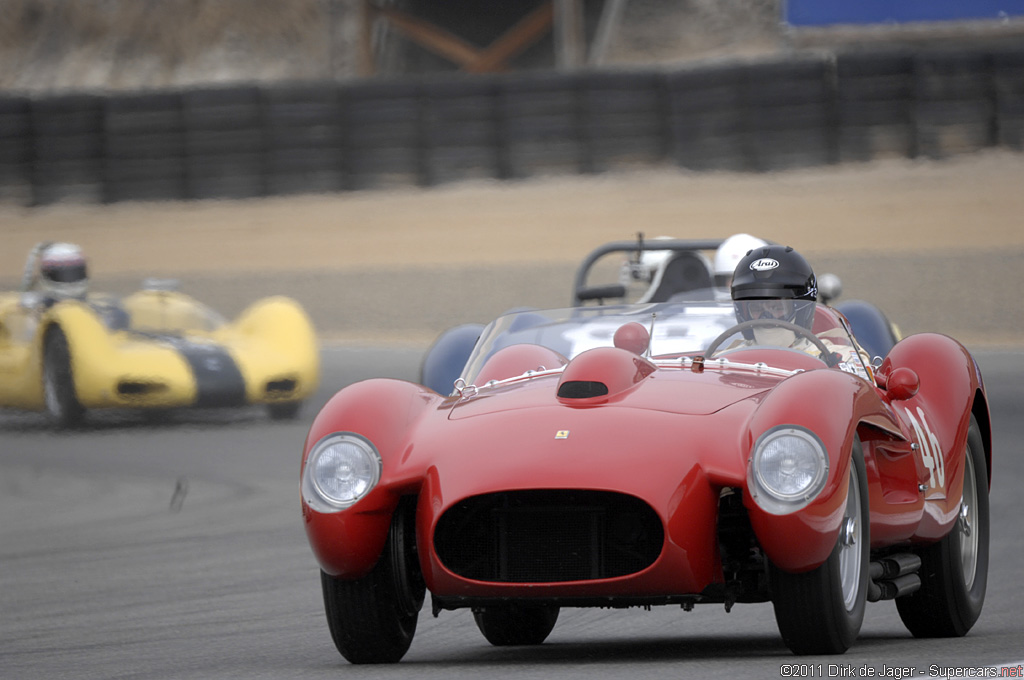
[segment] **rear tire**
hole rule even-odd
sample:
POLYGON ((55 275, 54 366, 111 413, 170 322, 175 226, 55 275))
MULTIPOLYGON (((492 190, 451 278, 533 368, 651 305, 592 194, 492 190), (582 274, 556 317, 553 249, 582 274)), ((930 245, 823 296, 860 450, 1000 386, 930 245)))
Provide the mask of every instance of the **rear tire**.
POLYGON ((425 598, 425 591, 415 554, 414 517, 414 504, 400 504, 394 516, 388 538, 378 562, 366 576, 355 580, 338 579, 320 571, 327 620, 334 644, 344 658, 354 664, 397 663, 409 649, 417 626, 418 614, 425 598))
POLYGON ((84 419, 85 410, 79 402, 75 391, 70 352, 66 336, 60 327, 54 326, 46 333, 44 341, 43 365, 42 370, 44 401, 48 417, 57 427, 73 427, 81 424, 84 419))
POLYGON ((980 615, 986 595, 989 554, 989 507, 987 465, 979 426, 972 415, 965 452, 964 485, 960 516, 951 531, 939 541, 918 552, 923 560, 920 572, 922 584, 919 590, 911 595, 895 599, 898 612, 907 629, 916 637, 961 637, 970 630, 980 615))
POLYGON ((472 611, 477 626, 488 642, 496 646, 521 646, 542 644, 554 628, 560 609, 556 606, 536 606, 510 604, 477 608, 472 611))
POLYGON ((771 597, 779 630, 787 647, 796 654, 842 654, 850 647, 859 634, 865 611, 868 586, 870 549, 868 491, 861 444, 855 438, 850 468, 846 508, 839 536, 832 552, 824 563, 812 571, 795 574, 782 571, 772 566, 770 570, 771 597))

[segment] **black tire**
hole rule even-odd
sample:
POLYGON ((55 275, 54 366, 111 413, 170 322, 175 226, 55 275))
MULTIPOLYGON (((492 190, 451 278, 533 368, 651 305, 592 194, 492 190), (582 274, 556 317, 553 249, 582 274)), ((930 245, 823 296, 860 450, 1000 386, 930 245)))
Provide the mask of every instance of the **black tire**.
POLYGON ((868 490, 862 450, 859 440, 855 439, 852 455, 847 503, 842 527, 835 547, 827 560, 816 569, 804 573, 792 574, 770 567, 770 589, 778 628, 787 647, 796 654, 840 654, 845 652, 858 636, 864 617, 868 587, 870 550, 868 490))
POLYGON ((473 615, 477 626, 488 642, 496 646, 518 646, 542 644, 554 628, 560 609, 556 606, 534 606, 511 604, 478 608, 473 609, 473 615))
POLYGON ((299 415, 303 402, 297 401, 291 402, 273 403, 267 405, 267 413, 270 418, 277 421, 294 420, 299 415))
POLYGON ((424 600, 425 590, 415 557, 414 514, 408 509, 415 509, 413 504, 401 504, 395 514, 387 541, 378 562, 365 577, 354 580, 337 579, 321 571, 321 578, 327 622, 335 645, 344 658, 354 664, 398 663, 409 649, 417 626, 418 614, 424 600))
POLYGON ((972 415, 965 452, 964 485, 961 514, 953 529, 941 540, 919 551, 922 561, 920 572, 922 584, 919 590, 910 595, 896 599, 897 609, 904 624, 915 637, 958 637, 966 635, 980 616, 986 594, 989 557, 989 508, 987 467, 983 442, 977 422, 972 415))
POLYGON ((69 346, 64 332, 55 325, 45 335, 42 374, 45 408, 49 418, 57 427, 73 427, 81 424, 84 420, 85 410, 79 402, 75 391, 69 346))

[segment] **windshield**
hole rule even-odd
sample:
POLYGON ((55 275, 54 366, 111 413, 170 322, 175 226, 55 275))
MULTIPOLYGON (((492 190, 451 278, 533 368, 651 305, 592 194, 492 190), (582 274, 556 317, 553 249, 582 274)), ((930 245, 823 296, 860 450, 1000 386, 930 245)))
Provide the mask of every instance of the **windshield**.
POLYGON ((869 379, 865 359, 861 356, 843 318, 831 308, 811 301, 781 301, 720 302, 703 301, 584 307, 550 310, 527 310, 499 317, 485 328, 466 364, 461 379, 468 385, 473 384, 488 359, 503 348, 520 344, 538 345, 554 352, 551 356, 568 361, 588 349, 617 346, 641 353, 655 361, 701 355, 708 359, 735 357, 772 365, 774 355, 777 361, 782 360, 779 352, 748 352, 769 349, 800 353, 820 358, 828 364, 869 379))
POLYGON ((130 327, 132 331, 148 334, 163 334, 178 335, 191 332, 213 332, 227 323, 221 315, 190 297, 174 292, 144 290, 126 298, 123 303, 130 320, 130 327))

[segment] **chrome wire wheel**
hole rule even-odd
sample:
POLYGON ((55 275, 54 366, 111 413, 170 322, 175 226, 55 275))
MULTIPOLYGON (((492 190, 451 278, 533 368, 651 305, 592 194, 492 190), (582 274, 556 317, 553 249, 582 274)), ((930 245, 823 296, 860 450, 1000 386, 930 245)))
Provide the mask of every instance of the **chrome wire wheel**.
POLYGON ((861 545, 862 539, 862 513, 860 488, 857 474, 851 469, 846 508, 840 534, 839 575, 844 604, 847 611, 852 611, 858 602, 863 565, 861 545))
POLYGON ((920 589, 911 594, 895 600, 900 617, 914 637, 958 637, 967 634, 980 616, 987 590, 990 532, 989 475, 985 440, 976 417, 972 415, 963 456, 963 489, 957 518, 946 535, 934 543, 918 549, 922 560, 920 589))
POLYGON ((977 509, 978 505, 976 473, 969 447, 965 459, 965 464, 963 490, 958 522, 961 567, 965 586, 969 591, 973 586, 977 570, 979 547, 979 532, 977 528, 977 509))

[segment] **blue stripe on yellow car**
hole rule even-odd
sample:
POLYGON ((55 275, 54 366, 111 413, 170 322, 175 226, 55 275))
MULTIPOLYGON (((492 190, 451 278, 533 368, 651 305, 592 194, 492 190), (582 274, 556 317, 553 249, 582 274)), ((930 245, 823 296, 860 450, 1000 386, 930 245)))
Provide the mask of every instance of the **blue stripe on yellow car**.
POLYGON ((172 344, 188 363, 194 377, 196 386, 196 398, 195 405, 203 407, 238 406, 246 404, 246 387, 244 379, 235 361, 224 347, 212 344, 195 344, 177 340, 172 344))

